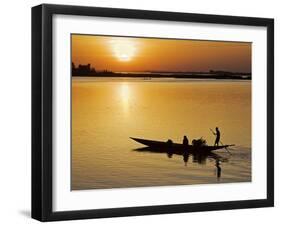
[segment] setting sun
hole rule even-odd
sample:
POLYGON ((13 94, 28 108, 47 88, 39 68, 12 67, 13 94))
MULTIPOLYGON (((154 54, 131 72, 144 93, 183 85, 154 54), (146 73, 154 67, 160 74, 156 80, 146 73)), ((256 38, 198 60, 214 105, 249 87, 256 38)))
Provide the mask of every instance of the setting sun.
POLYGON ((120 61, 130 61, 135 56, 137 49, 137 45, 136 41, 132 39, 122 38, 117 38, 119 39, 114 38, 110 40, 110 47, 112 51, 114 56, 120 61))

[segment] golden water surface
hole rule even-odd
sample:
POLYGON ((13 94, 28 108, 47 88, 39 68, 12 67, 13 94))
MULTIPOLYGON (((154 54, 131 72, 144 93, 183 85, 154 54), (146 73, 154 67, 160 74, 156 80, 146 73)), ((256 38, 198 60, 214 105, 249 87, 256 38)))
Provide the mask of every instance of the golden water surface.
POLYGON ((235 81, 167 79, 153 79, 147 80, 119 78, 73 78, 72 83, 72 170, 71 174, 72 182, 71 186, 73 190, 86 189, 173 185, 179 185, 251 181, 251 81, 235 81), (214 145, 214 136, 211 132, 217 125, 221 131, 221 141, 225 144, 235 144, 236 146, 230 149, 231 155, 225 150, 215 151, 223 158, 220 164, 221 172, 220 178, 217 174, 216 160, 210 157, 203 161, 199 161, 191 155, 185 163, 183 157, 174 155, 170 158, 165 154, 135 151, 143 146, 128 138, 133 137, 165 141, 170 138, 175 142, 181 143, 183 135, 187 135, 190 141, 202 137, 207 140, 208 145, 214 145))

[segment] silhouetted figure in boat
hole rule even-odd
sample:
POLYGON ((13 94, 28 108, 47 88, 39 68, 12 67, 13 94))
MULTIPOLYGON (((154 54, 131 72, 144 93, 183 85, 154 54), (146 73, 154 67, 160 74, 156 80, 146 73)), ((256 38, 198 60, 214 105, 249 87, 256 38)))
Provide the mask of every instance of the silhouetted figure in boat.
POLYGON ((169 149, 172 148, 173 144, 173 142, 170 138, 169 140, 168 138, 167 145, 169 149))
POLYGON ((219 146, 220 140, 220 132, 218 127, 216 127, 216 132, 213 132, 213 133, 216 137, 215 143, 214 146, 219 146))
POLYGON ((187 151, 188 149, 189 141, 187 137, 188 136, 184 136, 183 141, 184 151, 187 151))
POLYGON ((188 160, 189 155, 188 152, 189 141, 187 137, 188 136, 184 136, 183 139, 183 148, 184 146, 183 155, 183 159, 186 167, 188 160))
POLYGON ((220 164, 220 160, 219 161, 217 158, 216 163, 215 165, 217 169, 216 176, 217 174, 217 179, 219 182, 221 175, 221 169, 220 164))
POLYGON ((167 153, 169 158, 172 158, 173 152, 173 141, 170 139, 168 139, 167 144, 167 151, 168 149, 167 153))

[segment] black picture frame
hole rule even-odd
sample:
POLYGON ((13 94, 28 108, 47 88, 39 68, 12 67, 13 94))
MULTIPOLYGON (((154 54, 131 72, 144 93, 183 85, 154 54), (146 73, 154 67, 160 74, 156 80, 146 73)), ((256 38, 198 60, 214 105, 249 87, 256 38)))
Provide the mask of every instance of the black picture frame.
POLYGON ((106 8, 43 4, 32 8, 32 218, 42 221, 49 221, 114 217, 174 213, 187 212, 221 210, 264 207, 274 206, 274 19, 230 16, 196 14, 169 12, 136 10, 128 9, 106 8), (54 14, 121 18, 187 22, 236 25, 242 25, 263 27, 267 27, 267 198, 254 200, 216 202, 189 204, 173 204, 169 205, 103 209, 55 212, 52 209, 53 198, 52 193, 52 117, 53 104, 52 99, 52 19, 54 14))

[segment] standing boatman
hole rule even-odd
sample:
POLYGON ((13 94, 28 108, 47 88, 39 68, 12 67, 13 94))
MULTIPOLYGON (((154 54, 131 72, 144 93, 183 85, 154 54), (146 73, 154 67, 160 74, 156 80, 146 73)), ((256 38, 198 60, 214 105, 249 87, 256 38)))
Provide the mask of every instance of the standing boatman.
POLYGON ((218 127, 216 127, 216 134, 214 131, 213 133, 216 137, 215 143, 214 146, 219 146, 220 138, 220 132, 218 127))

